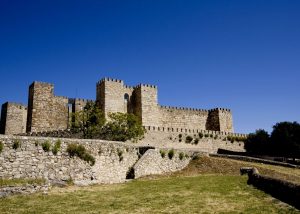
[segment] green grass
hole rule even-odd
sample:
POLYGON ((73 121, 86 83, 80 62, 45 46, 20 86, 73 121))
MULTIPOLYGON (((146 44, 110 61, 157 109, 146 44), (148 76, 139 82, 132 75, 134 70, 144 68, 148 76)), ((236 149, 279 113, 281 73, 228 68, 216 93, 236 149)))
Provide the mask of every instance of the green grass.
POLYGON ((108 185, 101 185, 86 187, 70 187, 66 189, 53 189, 47 196, 40 193, 27 196, 14 196, 0 200, 0 213, 60 213, 252 213, 299 213, 298 211, 254 188, 246 184, 247 177, 227 175, 222 176, 218 175, 201 175, 203 176, 185 177, 173 177, 154 179, 150 180, 148 179, 138 180, 124 184, 108 185))
POLYGON ((43 179, 0 179, 0 187, 11 186, 23 186, 27 184, 33 184, 40 185, 45 184, 45 180, 43 179))

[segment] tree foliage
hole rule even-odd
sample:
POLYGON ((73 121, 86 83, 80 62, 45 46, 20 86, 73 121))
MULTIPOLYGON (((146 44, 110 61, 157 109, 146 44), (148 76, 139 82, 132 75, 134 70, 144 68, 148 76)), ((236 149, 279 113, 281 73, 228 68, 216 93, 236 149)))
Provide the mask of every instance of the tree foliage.
POLYGON ((249 135, 245 142, 245 147, 246 151, 250 153, 261 154, 267 153, 267 149, 269 148, 270 144, 270 137, 267 131, 263 130, 264 129, 260 129, 253 133, 249 134, 249 135))
POLYGON ((105 123, 105 118, 104 114, 96 104, 92 102, 88 102, 82 111, 76 112, 72 115, 72 119, 71 124, 72 130, 76 132, 82 132, 84 138, 93 138, 101 132, 101 130, 105 123))
POLYGON ((274 145, 275 151, 274 149, 274 154, 278 155, 281 154, 285 156, 300 157, 300 124, 296 122, 280 122, 282 123, 278 123, 273 127, 273 131, 271 134, 271 141, 274 145))
POLYGON ((247 152, 255 154, 261 154, 275 156, 279 156, 295 158, 300 158, 300 124, 296 122, 280 122, 273 126, 273 130, 270 136, 266 131, 262 130, 258 130, 254 133, 250 134, 245 144, 245 148, 247 152))
POLYGON ((120 113, 111 113, 108 115, 109 119, 109 120, 105 125, 102 130, 101 134, 101 138, 108 140, 119 141, 133 140, 136 141, 142 138, 144 135, 145 130, 144 129, 141 122, 138 117, 132 114, 120 113))
POLYGON ((102 139, 116 141, 122 141, 131 140, 136 141, 143 138, 145 131, 139 118, 133 114, 121 113, 112 113, 108 114, 108 119, 106 122, 104 113, 100 109, 96 104, 91 102, 92 103, 88 103, 82 111, 74 113, 72 117, 71 126, 72 131, 76 133, 82 132, 83 138, 102 139))

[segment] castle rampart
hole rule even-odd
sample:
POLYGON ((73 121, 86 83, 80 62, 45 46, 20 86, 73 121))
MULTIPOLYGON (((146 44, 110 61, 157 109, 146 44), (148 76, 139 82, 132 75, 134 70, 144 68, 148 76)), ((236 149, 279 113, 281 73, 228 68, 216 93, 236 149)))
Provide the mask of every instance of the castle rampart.
POLYGON ((29 90, 28 111, 27 128, 27 132, 44 131, 52 130, 67 129, 69 122, 68 101, 68 97, 62 97, 54 96, 54 85, 52 84, 39 82, 35 82, 29 86, 29 90))
MULTIPOLYGON (((110 113, 120 112, 123 113, 132 113, 139 117, 144 126, 161 127, 169 127, 173 129, 202 130, 207 130, 228 132, 233 133, 233 129, 232 114, 230 110, 225 108, 217 108, 209 110, 190 108, 163 106, 159 105, 158 100, 158 87, 150 84, 139 84, 135 86, 126 86, 122 80, 109 78, 104 78, 96 83, 96 101, 76 98, 71 98, 54 95, 54 85, 49 83, 41 82, 34 82, 30 85, 29 90, 28 107, 27 118, 23 117, 23 121, 15 124, 20 128, 10 128, 9 132, 2 131, 2 133, 10 133, 17 134, 26 132, 20 124, 27 120, 27 132, 40 132, 58 130, 63 130, 67 129, 69 124, 71 113, 81 111, 88 102, 96 102, 106 116, 110 113)), ((4 130, 5 124, 9 122, 6 118, 7 113, 3 113, 1 130, 4 130)), ((24 113, 24 109, 15 113, 20 118, 24 113)), ((4 111, 9 112, 4 106, 4 111)), ((9 127, 8 123, 6 126, 9 127)))
POLYGON ((26 132, 27 111, 27 107, 21 104, 17 103, 15 103, 7 102, 2 105, 1 118, 1 123, 0 130, 1 134, 5 134, 8 135, 24 133, 26 132))

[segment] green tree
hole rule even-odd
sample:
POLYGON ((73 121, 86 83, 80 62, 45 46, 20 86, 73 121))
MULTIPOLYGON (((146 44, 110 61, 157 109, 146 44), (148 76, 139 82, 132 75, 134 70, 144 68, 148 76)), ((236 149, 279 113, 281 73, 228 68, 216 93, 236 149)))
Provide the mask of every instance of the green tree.
POLYGON ((287 157, 291 157, 295 158, 296 157, 300 158, 300 124, 296 122, 280 122, 273 126, 273 130, 271 134, 271 141, 273 145, 273 153, 277 155, 281 155, 287 157))
POLYGON ((72 115, 71 127, 72 131, 77 132, 82 132, 84 138, 93 138, 98 135, 101 131, 101 130, 105 123, 105 118, 104 114, 98 106, 93 102, 88 102, 82 111, 77 112, 72 115))
POLYGON ((264 154, 268 153, 271 145, 270 144, 270 137, 267 131, 263 130, 264 129, 260 129, 253 133, 249 134, 249 135, 245 142, 245 148, 247 152, 255 154, 264 154))
POLYGON ((107 116, 109 117, 108 121, 103 128, 101 134, 101 138, 104 139, 116 141, 122 141, 131 140, 136 141, 143 138, 145 131, 139 118, 133 114, 119 113, 111 113, 107 116))

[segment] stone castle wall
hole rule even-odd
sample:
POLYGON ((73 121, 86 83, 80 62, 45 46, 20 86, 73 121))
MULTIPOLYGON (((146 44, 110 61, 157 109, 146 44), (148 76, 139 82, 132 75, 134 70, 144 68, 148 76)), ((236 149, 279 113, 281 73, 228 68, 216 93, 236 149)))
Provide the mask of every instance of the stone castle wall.
POLYGON ((140 84, 134 87, 125 86, 123 80, 105 78, 97 83, 97 102, 106 115, 111 112, 133 113, 140 118, 144 126, 165 126, 175 128, 179 128, 184 127, 190 129, 196 129, 220 131, 233 132, 232 112, 228 109, 220 108, 209 110, 183 108, 160 106, 158 103, 158 91, 157 86, 145 84, 140 84))
POLYGON ((27 128, 27 132, 46 131, 68 129, 69 120, 68 99, 69 98, 63 97, 54 96, 54 86, 48 83, 34 82, 29 89, 28 113, 27 128))
POLYGON ((165 158, 166 163, 163 171, 157 169, 164 160, 156 159, 156 153, 154 156, 147 154, 147 158, 143 159, 145 152, 150 148, 140 147, 133 144, 129 144, 118 142, 113 142, 98 140, 88 140, 68 139, 12 136, 0 135, 0 140, 3 145, 3 150, 0 154, 0 179, 27 178, 35 179, 38 178, 43 178, 51 182, 72 180, 78 184, 109 183, 115 183, 124 182, 136 163, 140 163, 137 171, 139 177, 145 176, 153 173, 157 174, 174 171, 174 169, 180 169, 187 164, 187 159, 180 161, 176 152, 174 156, 174 161, 170 161, 165 158), (86 149, 96 160, 94 165, 92 166, 85 161, 77 157, 70 157, 66 149, 71 142, 79 145, 83 145, 86 149), (61 147, 58 153, 54 155, 51 149, 48 153, 42 149, 42 144, 46 142, 50 143, 52 148, 59 139, 61 142, 61 147), (14 149, 12 145, 18 142, 21 147, 14 149), (153 166, 148 164, 149 157, 154 162, 153 166), (142 168, 147 166, 148 171, 142 168))
POLYGON ((232 141, 226 137, 236 137, 245 138, 248 136, 244 134, 238 134, 227 132, 214 131, 206 130, 190 129, 182 128, 160 127, 155 127, 149 126, 145 128, 147 132, 144 137, 138 145, 145 146, 149 146, 149 145, 160 148, 166 148, 187 149, 200 151, 212 154, 216 154, 220 148, 221 149, 239 152, 245 152, 244 145, 244 141, 238 141, 230 142, 232 141), (186 137, 189 136, 193 138, 192 142, 186 142, 186 137), (197 138, 198 142, 194 143, 197 138))
MULTIPOLYGON (((219 108, 208 110, 185 108, 159 106, 158 101, 158 89, 155 85, 140 84, 134 87, 126 86, 122 80, 105 78, 96 83, 96 102, 107 117, 110 112, 133 113, 141 119, 143 126, 168 127, 175 129, 179 128, 233 132, 232 112, 228 109, 219 108)), ((54 88, 53 84, 38 82, 34 82, 29 88, 28 108, 27 119, 27 125, 26 132, 40 132, 58 130, 64 130, 68 128, 72 112, 77 112, 83 109, 86 104, 89 100, 81 99, 73 99, 65 97, 59 97, 54 95, 54 88)), ((15 130, 10 129, 9 133, 16 134, 24 131, 19 121, 12 127, 16 127, 15 130)), ((12 115, 5 121, 6 114, 2 118, 3 128, 8 120, 14 119, 12 115)), ((14 110, 16 117, 20 117, 21 111, 14 110)))
POLYGON ((175 128, 175 129, 184 127, 187 129, 193 129, 206 130, 206 126, 208 117, 208 111, 206 110, 202 110, 183 108, 177 108, 160 106, 159 109, 161 123, 160 121, 160 126, 165 127, 170 127, 175 128))
POLYGON ((21 104, 13 103, 8 103, 8 102, 2 105, 1 120, 1 128, 0 133, 8 135, 24 133, 26 132, 27 111, 27 107, 21 104))

